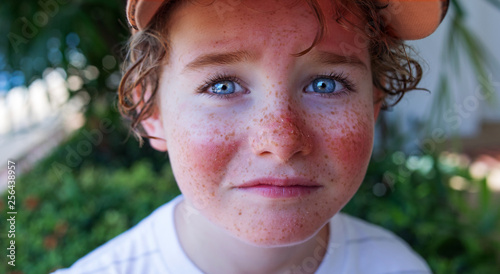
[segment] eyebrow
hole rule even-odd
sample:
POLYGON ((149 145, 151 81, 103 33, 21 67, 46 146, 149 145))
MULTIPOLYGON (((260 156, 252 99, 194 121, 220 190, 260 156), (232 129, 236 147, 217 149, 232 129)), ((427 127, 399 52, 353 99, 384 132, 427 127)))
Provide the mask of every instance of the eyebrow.
POLYGON ((313 57, 312 57, 315 62, 320 63, 327 65, 336 65, 341 64, 350 65, 362 68, 363 69, 368 69, 367 65, 361 61, 358 57, 354 56, 348 56, 340 55, 335 53, 322 51, 320 51, 312 53, 313 57))
POLYGON ((255 55, 247 51, 233 51, 235 52, 221 53, 212 53, 206 54, 199 56, 185 66, 184 71, 189 70, 193 70, 208 66, 225 65, 229 65, 241 62, 252 61, 257 59, 255 55))
MULTIPOLYGON (((199 56, 185 66, 183 72, 190 70, 195 70, 206 66, 229 65, 241 62, 249 61, 253 61, 257 59, 257 56, 247 51, 233 51, 235 52, 219 53, 210 53, 199 56)), ((327 65, 336 65, 341 64, 352 65, 366 70, 368 66, 355 56, 344 56, 331 52, 319 51, 312 53, 312 57, 315 62, 327 65)))

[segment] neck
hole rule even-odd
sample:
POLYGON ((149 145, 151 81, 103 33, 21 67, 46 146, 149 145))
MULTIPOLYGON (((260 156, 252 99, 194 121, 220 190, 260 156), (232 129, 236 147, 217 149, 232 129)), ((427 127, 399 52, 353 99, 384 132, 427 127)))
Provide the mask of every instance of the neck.
POLYGON ((188 257, 205 273, 314 273, 319 266, 328 247, 328 225, 326 225, 309 239, 301 243, 283 247, 261 247, 247 243, 234 237, 208 220, 184 200, 175 209, 175 225, 181 245, 188 257))

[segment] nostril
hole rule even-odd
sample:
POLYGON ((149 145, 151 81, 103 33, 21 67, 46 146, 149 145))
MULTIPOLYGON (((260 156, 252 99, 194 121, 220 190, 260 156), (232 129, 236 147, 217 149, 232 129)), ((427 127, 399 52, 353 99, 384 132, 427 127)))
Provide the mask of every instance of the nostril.
POLYGON ((273 154, 285 162, 295 155, 298 154, 306 155, 310 153, 312 149, 310 134, 305 133, 305 126, 300 126, 291 119, 289 118, 281 118, 276 121, 259 125, 259 130, 252 135, 251 140, 251 145, 255 154, 263 156, 264 155, 273 154))

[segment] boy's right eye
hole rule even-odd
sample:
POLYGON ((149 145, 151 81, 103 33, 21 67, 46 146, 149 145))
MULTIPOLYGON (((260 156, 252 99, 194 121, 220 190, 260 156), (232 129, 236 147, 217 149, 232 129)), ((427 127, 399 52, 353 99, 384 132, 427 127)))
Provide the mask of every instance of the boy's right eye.
POLYGON ((224 80, 226 81, 221 81, 214 84, 210 87, 212 93, 215 94, 225 95, 235 93, 238 88, 238 90, 242 89, 240 85, 232 81, 224 80))
POLYGON ((241 93, 246 93, 246 90, 239 84, 239 80, 233 76, 217 75, 219 76, 212 77, 205 82, 202 86, 198 88, 198 93, 209 95, 215 95, 221 97, 228 98, 232 96, 236 96, 241 93))

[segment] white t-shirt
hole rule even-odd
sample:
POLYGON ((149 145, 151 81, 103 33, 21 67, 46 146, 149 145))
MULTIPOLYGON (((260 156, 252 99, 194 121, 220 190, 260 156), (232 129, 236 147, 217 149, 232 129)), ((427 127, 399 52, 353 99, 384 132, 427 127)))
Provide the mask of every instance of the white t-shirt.
MULTIPOLYGON (((150 274, 165 273, 176 274, 181 273, 194 274, 203 273, 190 260, 184 252, 177 237, 174 221, 174 208, 183 199, 182 195, 156 210, 138 224, 90 253, 73 264, 70 268, 58 270, 56 274, 76 273, 80 274, 129 273, 150 274)), ((326 254, 316 273, 320 274, 339 273, 352 274, 359 273, 382 274, 416 274, 431 273, 426 263, 406 243, 389 231, 342 213, 337 213, 330 221, 330 235, 326 254)), ((305 259, 302 264, 288 273, 303 273, 307 270, 317 266, 317 261, 312 256, 310 260, 305 259)))

